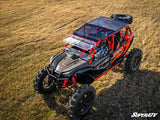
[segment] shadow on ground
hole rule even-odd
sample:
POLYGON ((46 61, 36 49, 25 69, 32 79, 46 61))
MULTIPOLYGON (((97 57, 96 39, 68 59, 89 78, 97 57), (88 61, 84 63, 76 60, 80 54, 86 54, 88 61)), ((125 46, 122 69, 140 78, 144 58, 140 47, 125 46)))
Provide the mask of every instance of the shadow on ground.
MULTIPOLYGON (((131 118, 130 116, 135 112, 144 113, 155 112, 160 114, 160 73, 147 70, 141 70, 143 71, 138 71, 134 74, 130 75, 131 74, 124 74, 123 78, 118 80, 117 81, 112 87, 102 89, 98 95, 97 93, 95 105, 94 106, 90 113, 83 119, 88 120, 95 120, 93 119, 100 120, 130 120, 131 118)), ((45 95, 44 94, 44 99, 47 104, 51 109, 55 110, 57 114, 62 114, 64 117, 65 115, 67 119, 69 119, 67 113, 66 108, 69 96, 71 95, 71 91, 70 91, 66 89, 61 90, 51 94, 45 95)), ((115 72, 120 72, 124 71, 121 67, 122 66, 112 70, 115 72)), ((156 118, 160 117, 160 115, 156 118)))
MULTIPOLYGON (((57 115, 54 117, 61 115, 66 116, 67 119, 69 119, 66 109, 68 100, 69 100, 69 96, 71 95, 71 90, 67 89, 59 89, 57 90, 52 93, 43 95, 44 100, 50 109, 55 110, 57 115)), ((52 119, 52 116, 51 117, 52 119)))
MULTIPOLYGON (((133 113, 134 112, 144 113, 155 112, 160 114, 160 74, 159 72, 155 72, 147 70, 141 70, 143 71, 138 71, 134 74, 130 75, 128 74, 124 74, 123 78, 117 81, 113 86, 108 89, 104 89, 98 94, 97 94, 95 106, 96 110, 92 110, 92 111, 88 116, 86 119, 111 120, 130 120, 133 113)), ((115 69, 112 71, 116 72, 120 72, 123 70, 119 69, 115 69)), ((159 114, 156 119, 160 118, 159 114)), ((148 118, 143 118, 143 120, 147 119, 148 118)))

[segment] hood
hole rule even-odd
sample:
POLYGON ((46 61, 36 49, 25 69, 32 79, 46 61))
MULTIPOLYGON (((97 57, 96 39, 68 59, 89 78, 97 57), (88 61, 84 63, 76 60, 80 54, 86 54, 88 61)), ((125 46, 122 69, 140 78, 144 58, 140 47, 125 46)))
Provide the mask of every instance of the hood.
POLYGON ((54 61, 52 63, 54 67, 55 72, 59 73, 64 72, 73 72, 83 68, 88 67, 88 62, 84 60, 83 60, 78 56, 76 55, 72 55, 68 53, 64 52, 63 53, 56 57, 54 61))

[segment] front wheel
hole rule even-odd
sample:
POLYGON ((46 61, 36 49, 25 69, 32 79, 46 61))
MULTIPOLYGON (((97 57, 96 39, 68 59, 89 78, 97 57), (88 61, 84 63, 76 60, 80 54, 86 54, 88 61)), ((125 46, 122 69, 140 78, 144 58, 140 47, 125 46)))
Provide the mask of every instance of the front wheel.
POLYGON ((36 91, 41 94, 48 93, 54 90, 56 87, 54 84, 53 79, 49 77, 49 76, 46 69, 42 69, 40 73, 38 73, 38 74, 35 78, 34 82, 33 80, 34 85, 33 86, 36 91))
POLYGON ((68 105, 67 111, 70 117, 73 118, 83 118, 89 111, 92 107, 96 94, 96 93, 95 89, 91 86, 86 84, 87 85, 83 85, 75 91, 72 95, 69 100, 68 105))
POLYGON ((140 49, 136 48, 134 48, 129 54, 127 57, 126 63, 125 64, 125 68, 126 72, 131 73, 132 73, 136 72, 139 68, 142 57, 142 51, 140 49))

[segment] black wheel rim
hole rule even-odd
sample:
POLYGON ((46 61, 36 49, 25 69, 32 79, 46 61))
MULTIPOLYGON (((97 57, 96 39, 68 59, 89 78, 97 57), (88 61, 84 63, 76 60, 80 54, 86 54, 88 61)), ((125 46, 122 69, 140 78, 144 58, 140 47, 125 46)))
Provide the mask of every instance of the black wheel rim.
POLYGON ((140 64, 141 58, 141 56, 140 55, 136 55, 133 60, 132 64, 132 68, 135 72, 137 70, 140 64))
POLYGON ((41 86, 42 84, 42 90, 45 91, 51 91, 49 90, 53 89, 54 85, 53 86, 53 81, 50 79, 48 75, 46 75, 43 80, 41 86))
POLYGON ((81 115, 85 115, 89 110, 92 106, 94 99, 94 95, 91 91, 87 91, 89 92, 84 93, 78 101, 77 110, 77 114, 81 115))

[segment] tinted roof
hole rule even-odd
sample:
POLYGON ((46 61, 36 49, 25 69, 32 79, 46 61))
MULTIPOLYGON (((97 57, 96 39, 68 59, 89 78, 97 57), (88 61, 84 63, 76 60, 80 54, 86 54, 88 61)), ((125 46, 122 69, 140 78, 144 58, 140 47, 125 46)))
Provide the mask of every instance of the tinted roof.
POLYGON ((102 16, 97 18, 93 20, 92 20, 89 22, 87 23, 90 24, 98 26, 111 30, 116 31, 114 32, 118 31, 123 28, 128 24, 124 22, 120 22, 120 21, 105 17, 102 16))
POLYGON ((100 40, 105 38, 115 32, 112 30, 108 30, 105 28, 98 26, 86 23, 86 24, 82 26, 82 27, 75 31, 74 32, 73 34, 86 39, 89 39, 96 42, 100 40))
POLYGON ((98 41, 103 39, 120 30, 129 24, 126 23, 121 21, 120 21, 105 17, 101 17, 103 16, 96 18, 85 24, 81 27, 75 31, 74 31, 73 35, 75 35, 82 38, 90 40, 95 42, 99 42, 98 41))

